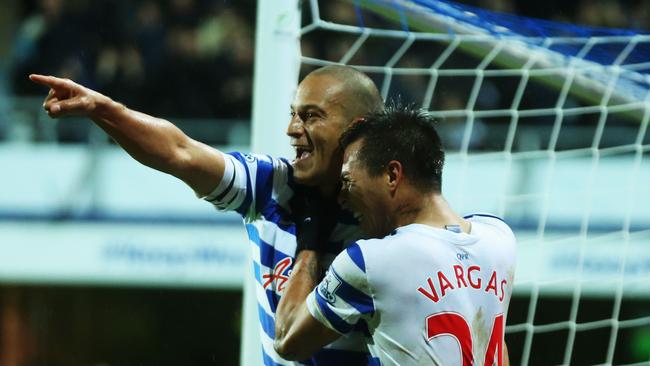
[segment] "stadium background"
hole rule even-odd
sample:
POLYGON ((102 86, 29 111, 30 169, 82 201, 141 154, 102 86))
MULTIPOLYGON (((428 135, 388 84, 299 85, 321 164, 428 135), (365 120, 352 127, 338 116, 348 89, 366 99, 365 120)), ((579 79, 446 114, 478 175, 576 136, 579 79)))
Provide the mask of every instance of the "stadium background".
MULTIPOLYGON (((36 72, 68 77, 107 94, 133 108, 170 119, 192 137, 227 150, 249 150, 256 3, 189 0, 149 1, 0 0, 0 135, 0 165, 3 169, 0 192, 0 365, 185 365, 238 364, 241 321, 241 280, 245 262, 244 234, 237 216, 217 214, 176 180, 137 165, 121 152, 91 123, 72 120, 50 121, 40 107, 45 90, 28 82, 26 74, 36 72)), ((497 1, 465 2, 508 13, 595 26, 650 29, 650 1, 497 1)), ((621 336, 625 362, 650 359, 650 331, 646 326, 621 336)), ((551 296, 539 300, 540 311, 535 322, 549 323, 566 319, 571 303, 569 297, 551 296)), ((559 364, 545 349, 563 348, 562 338, 550 332, 535 339, 532 364, 559 364)), ((575 121, 562 143, 566 149, 589 145, 594 121, 575 121)), ((587 298, 580 314, 583 320, 608 318, 611 314, 611 299, 587 298)), ((602 335, 593 334, 576 347, 578 364, 598 364, 590 354, 602 335)), ((471 144, 478 150, 490 151, 498 147, 488 120, 471 144)), ((303 53, 326 58, 328 53, 341 53, 337 43, 321 45, 316 39, 303 42, 303 53)), ((349 9, 334 2, 322 2, 323 17, 351 21, 349 9)), ((525 321, 529 298, 515 296, 508 323, 525 321)), ((647 296, 626 301, 625 314, 647 314, 650 305, 647 296)), ((450 149, 460 143, 452 125, 441 132, 450 149)), ((613 145, 634 125, 622 120, 618 125, 620 132, 607 135, 613 145)), ((530 122, 531 135, 549 128, 543 119, 530 122)), ((507 338, 515 357, 520 344, 518 338, 507 338)), ((438 103, 458 104, 452 91, 438 103)), ((409 99, 408 85, 391 93, 409 99)), ((541 92, 523 103, 534 103, 545 96, 541 92)))

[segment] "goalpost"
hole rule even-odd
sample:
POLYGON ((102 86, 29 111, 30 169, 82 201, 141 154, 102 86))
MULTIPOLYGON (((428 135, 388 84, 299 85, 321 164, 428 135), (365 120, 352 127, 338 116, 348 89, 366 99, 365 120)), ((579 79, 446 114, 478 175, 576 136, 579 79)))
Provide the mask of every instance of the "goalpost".
MULTIPOLYGON (((418 104, 439 118, 439 129, 448 154, 442 191, 458 212, 488 211, 503 217, 513 228, 519 240, 515 293, 509 312, 506 339, 513 364, 649 364, 650 352, 638 339, 650 339, 650 132, 650 35, 632 31, 584 27, 497 13, 442 0, 390 0, 310 1, 284 0, 258 2, 258 14, 253 125, 253 151, 274 154, 287 153, 288 141, 284 135, 291 96, 301 75, 320 66, 335 63, 349 64, 367 73, 378 85, 384 99, 397 97, 418 104)), ((249 326, 244 331, 242 356, 260 349, 250 334, 258 331, 255 300, 246 312, 249 326)))

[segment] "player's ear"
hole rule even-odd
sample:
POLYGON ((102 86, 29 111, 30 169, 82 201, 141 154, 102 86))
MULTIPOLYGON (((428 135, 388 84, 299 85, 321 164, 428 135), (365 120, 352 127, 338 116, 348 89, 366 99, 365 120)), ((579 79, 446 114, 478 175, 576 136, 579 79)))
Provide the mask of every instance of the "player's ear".
POLYGON ((391 160, 386 166, 385 177, 385 181, 390 191, 394 192, 401 182, 403 178, 403 166, 399 161, 395 160, 391 160))
POLYGON ((365 117, 357 117, 353 119, 352 122, 349 123, 348 128, 351 127, 356 124, 361 123, 365 121, 365 117))

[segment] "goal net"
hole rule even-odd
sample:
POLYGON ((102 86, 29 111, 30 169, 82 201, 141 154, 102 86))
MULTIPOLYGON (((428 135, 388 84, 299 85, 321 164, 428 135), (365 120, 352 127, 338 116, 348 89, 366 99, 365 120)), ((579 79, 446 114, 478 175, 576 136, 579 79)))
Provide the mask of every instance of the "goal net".
MULTIPOLYGON (((518 238, 518 263, 514 294, 509 312, 506 339, 512 364, 649 364, 650 356, 650 139, 647 129, 650 116, 650 36, 637 31, 585 27, 492 12, 443 0, 384 0, 324 1, 304 1, 297 34, 288 32, 285 41, 300 40, 299 53, 286 55, 286 60, 296 60, 296 72, 283 82, 295 88, 299 70, 301 76, 318 67, 334 63, 349 64, 367 73, 377 83, 385 100, 396 98, 419 105, 439 118, 439 130, 448 155, 443 181, 443 193, 458 213, 491 212, 502 217, 512 226, 518 238)), ((253 138, 269 135, 260 128, 260 110, 254 114, 253 138)), ((290 17, 276 14, 276 36, 281 30, 290 17)), ((263 152, 288 143, 280 138, 263 152)), ((256 68, 256 86, 264 74, 256 68)))

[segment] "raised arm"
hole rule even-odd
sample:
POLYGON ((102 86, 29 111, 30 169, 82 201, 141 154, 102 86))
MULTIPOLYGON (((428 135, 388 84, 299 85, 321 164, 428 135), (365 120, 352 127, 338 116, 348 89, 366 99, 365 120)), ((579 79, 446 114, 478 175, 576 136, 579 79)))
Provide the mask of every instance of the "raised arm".
POLYGON ((67 116, 84 116, 90 118, 135 159, 141 163, 152 168, 172 175, 184 181, 201 197, 210 193, 222 179, 224 170, 224 158, 218 150, 190 138, 170 122, 132 110, 104 95, 69 80, 50 76, 32 74, 29 77, 32 81, 50 88, 43 107, 50 117, 55 118, 67 116))

